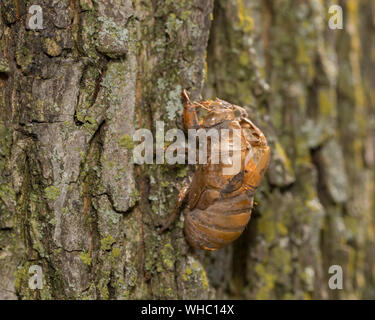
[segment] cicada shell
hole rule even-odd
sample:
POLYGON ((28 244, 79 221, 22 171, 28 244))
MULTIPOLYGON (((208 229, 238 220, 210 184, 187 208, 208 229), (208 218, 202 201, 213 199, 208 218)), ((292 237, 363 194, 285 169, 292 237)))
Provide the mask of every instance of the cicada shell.
MULTIPOLYGON (((208 130, 214 128, 220 131, 227 128, 231 133, 235 128, 240 134, 241 147, 233 152, 241 157, 241 169, 234 175, 223 175, 223 168, 226 164, 211 162, 211 150, 222 150, 222 140, 213 148, 207 148, 208 159, 206 164, 198 165, 193 177, 188 196, 188 209, 185 217, 184 228, 185 236, 190 246, 207 250, 215 250, 225 246, 239 237, 247 225, 250 219, 255 191, 261 182, 269 163, 270 155, 270 149, 263 133, 248 119, 248 115, 244 109, 240 107, 219 99, 209 101, 191 102, 185 90, 183 94, 186 100, 184 111, 184 123, 186 129, 194 128, 208 130), (200 108, 205 109, 207 113, 200 121, 197 113, 200 108)), ((233 139, 233 135, 230 135, 229 144, 233 139)))

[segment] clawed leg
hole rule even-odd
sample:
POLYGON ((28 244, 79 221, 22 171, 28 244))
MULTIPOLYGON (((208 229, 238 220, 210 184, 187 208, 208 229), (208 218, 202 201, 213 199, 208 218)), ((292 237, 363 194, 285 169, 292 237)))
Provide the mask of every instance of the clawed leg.
POLYGON ((189 186, 185 186, 180 192, 174 209, 169 217, 167 221, 162 227, 159 231, 159 234, 163 233, 166 230, 171 226, 180 210, 181 207, 188 194, 190 189, 190 184, 189 186))
POLYGON ((186 90, 184 89, 182 93, 183 98, 185 99, 184 116, 184 122, 185 128, 186 130, 197 127, 198 125, 198 117, 196 107, 191 101, 186 90))
MULTIPOLYGON (((196 107, 197 106, 193 103, 191 101, 186 90, 184 89, 181 96, 185 99, 184 116, 184 121, 185 129, 190 129, 198 126, 198 117, 196 107)), ((174 209, 170 215, 166 223, 162 227, 159 231, 159 234, 163 233, 166 230, 172 225, 176 217, 179 212, 184 201, 190 189, 190 186, 185 186, 180 192, 174 209)), ((184 152, 188 152, 188 148, 186 148, 184 152)))

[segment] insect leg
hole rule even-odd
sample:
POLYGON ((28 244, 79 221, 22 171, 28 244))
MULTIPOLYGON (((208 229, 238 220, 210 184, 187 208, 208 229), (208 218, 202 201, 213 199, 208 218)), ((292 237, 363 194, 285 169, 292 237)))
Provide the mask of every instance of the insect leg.
POLYGON ((183 99, 184 97, 186 101, 184 109, 184 124, 186 129, 188 129, 193 128, 198 126, 198 118, 196 105, 192 103, 188 95, 186 90, 184 89, 182 93, 183 99))
POLYGON ((186 186, 180 191, 180 192, 175 206, 174 209, 169 217, 167 221, 162 227, 159 231, 159 234, 163 233, 166 230, 171 226, 180 210, 181 207, 188 194, 190 189, 190 185, 186 186))

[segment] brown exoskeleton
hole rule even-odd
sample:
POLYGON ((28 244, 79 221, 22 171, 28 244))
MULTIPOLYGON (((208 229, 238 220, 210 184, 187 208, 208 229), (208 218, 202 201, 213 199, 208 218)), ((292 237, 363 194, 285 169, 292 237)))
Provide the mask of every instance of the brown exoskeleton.
MULTIPOLYGON (((200 102, 191 102, 185 89, 182 94, 186 101, 184 112, 184 124, 186 129, 201 128, 208 130, 215 127, 218 131, 225 129, 233 130, 239 128, 241 145, 239 149, 233 150, 233 157, 237 153, 241 160, 241 167, 238 173, 231 175, 223 175, 223 168, 229 165, 221 163, 215 164, 211 162, 211 156, 209 152, 207 164, 198 165, 191 184, 180 192, 176 207, 168 222, 161 230, 162 233, 173 221, 184 200, 188 195, 188 211, 185 217, 184 230, 187 241, 191 246, 208 250, 216 250, 232 242, 240 236, 250 219, 253 202, 254 194, 264 175, 270 159, 270 149, 264 135, 247 117, 246 111, 242 108, 219 99, 200 102), (208 114, 199 122, 197 112, 199 108, 207 109, 208 114)), ((212 150, 222 150, 221 140, 212 150)), ((233 142, 233 134, 229 138, 229 143, 233 142)))

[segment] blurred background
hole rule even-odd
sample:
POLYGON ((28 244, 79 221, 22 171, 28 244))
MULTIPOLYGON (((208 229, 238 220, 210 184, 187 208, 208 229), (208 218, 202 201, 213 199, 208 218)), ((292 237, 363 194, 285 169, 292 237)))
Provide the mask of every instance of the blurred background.
MULTIPOLYGON (((227 271, 219 262, 216 269, 207 269, 222 294, 230 287, 230 296, 253 299, 318 298, 375 298, 374 284, 375 171, 374 163, 375 149, 375 56, 374 37, 375 7, 373 1, 244 1, 216 1, 207 54, 207 79, 204 90, 205 97, 220 97, 236 104, 249 106, 256 122, 265 131, 272 148, 272 159, 267 178, 256 198, 258 204, 246 234, 228 252, 233 262, 227 271), (330 290, 327 284, 330 276, 328 272, 330 265, 340 265, 343 270, 343 290, 330 290), (329 7, 338 4, 342 10, 342 29, 330 29, 329 20, 337 21, 338 12, 329 15, 329 7), (216 276, 217 269, 222 271, 222 279, 216 276)), ((222 261, 224 252, 218 252, 214 260, 222 261)))

